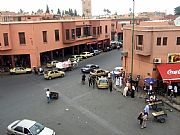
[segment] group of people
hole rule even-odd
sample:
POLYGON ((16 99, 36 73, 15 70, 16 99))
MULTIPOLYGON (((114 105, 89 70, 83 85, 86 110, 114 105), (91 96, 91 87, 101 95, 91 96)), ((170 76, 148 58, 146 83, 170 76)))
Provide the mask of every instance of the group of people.
POLYGON ((125 97, 129 95, 133 98, 134 98, 135 93, 135 89, 136 90, 134 85, 130 84, 129 80, 128 82, 127 80, 126 85, 123 90, 123 96, 125 97), (132 86, 131 87, 131 85, 132 85, 132 86))
POLYGON ((175 84, 174 86, 170 84, 168 86, 168 94, 172 99, 173 97, 176 98, 178 92, 178 88, 175 84))

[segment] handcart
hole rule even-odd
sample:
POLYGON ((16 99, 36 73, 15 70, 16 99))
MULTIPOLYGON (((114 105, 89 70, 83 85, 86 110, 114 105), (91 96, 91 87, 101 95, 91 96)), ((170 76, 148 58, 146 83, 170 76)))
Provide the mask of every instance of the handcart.
POLYGON ((55 92, 50 92, 50 99, 51 99, 54 100, 52 99, 57 100, 59 97, 59 93, 55 92))
POLYGON ((160 111, 158 112, 152 112, 152 116, 153 115, 155 120, 161 123, 164 123, 166 121, 165 117, 167 117, 167 113, 163 112, 165 111, 160 111))

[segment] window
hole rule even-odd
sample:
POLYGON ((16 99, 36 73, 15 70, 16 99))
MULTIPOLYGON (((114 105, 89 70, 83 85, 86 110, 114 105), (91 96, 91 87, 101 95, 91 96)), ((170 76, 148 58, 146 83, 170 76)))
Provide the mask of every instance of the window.
POLYGON ((43 42, 46 43, 47 43, 47 31, 42 31, 43 35, 43 42))
POLYGON ((76 28, 76 35, 79 39, 81 36, 81 28, 76 28))
POLYGON ((102 34, 102 26, 100 26, 100 34, 102 34))
POLYGON ((25 37, 25 32, 19 32, 19 40, 20 44, 26 44, 25 37))
POLYGON ((71 31, 72 35, 72 39, 75 39, 75 29, 72 29, 71 31))
POLYGON ((107 26, 106 24, 105 27, 105 33, 108 33, 107 26))
POLYGON ((97 32, 98 36, 100 33, 100 29, 101 28, 97 27, 97 32))
POLYGON ((55 41, 59 41, 59 30, 55 30, 55 41))
POLYGON ((96 27, 93 27, 93 35, 96 35, 96 27))
POLYGON ((180 37, 177 37, 177 41, 176 45, 180 45, 180 37))
POLYGON ((24 128, 24 133, 28 135, 30 135, 30 131, 26 128, 24 128))
POLYGON ((163 45, 167 45, 167 37, 163 37, 163 45))
POLYGON ((19 126, 17 126, 14 130, 18 132, 23 133, 23 128, 19 126))
POLYGON ((90 36, 90 27, 88 26, 84 27, 83 26, 83 30, 84 36, 90 36))
POLYGON ((66 29, 66 40, 69 40, 70 38, 69 33, 69 29, 66 29))
POLYGON ((143 45, 143 35, 139 35, 137 36, 138 38, 138 45, 143 45))
POLYGON ((3 33, 4 41, 4 46, 8 46, 9 44, 8 37, 8 33, 3 33))
POLYGON ((157 40, 157 45, 160 46, 161 44, 161 37, 158 37, 157 40))

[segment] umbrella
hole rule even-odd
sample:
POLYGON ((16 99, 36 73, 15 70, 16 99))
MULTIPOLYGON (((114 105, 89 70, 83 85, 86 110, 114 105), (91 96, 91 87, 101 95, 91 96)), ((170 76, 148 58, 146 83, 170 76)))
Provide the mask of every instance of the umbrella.
POLYGON ((146 83, 150 85, 151 85, 155 84, 157 80, 154 78, 145 78, 144 81, 146 83))

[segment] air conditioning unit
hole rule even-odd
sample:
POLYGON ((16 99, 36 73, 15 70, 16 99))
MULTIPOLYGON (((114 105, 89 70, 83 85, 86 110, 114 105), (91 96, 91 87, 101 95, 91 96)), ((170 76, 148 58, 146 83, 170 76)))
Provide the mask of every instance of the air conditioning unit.
POLYGON ((153 63, 157 63, 155 64, 160 63, 161 63, 161 58, 154 58, 153 63))

